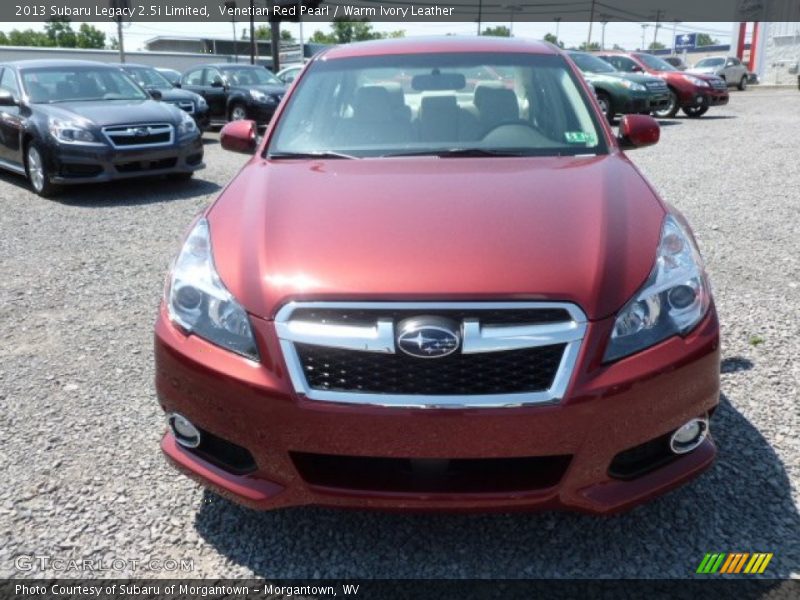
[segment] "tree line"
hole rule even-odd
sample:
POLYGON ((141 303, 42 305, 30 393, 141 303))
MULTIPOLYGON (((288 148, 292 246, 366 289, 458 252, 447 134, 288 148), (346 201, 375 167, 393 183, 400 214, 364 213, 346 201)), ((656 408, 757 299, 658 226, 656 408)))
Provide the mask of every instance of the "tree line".
POLYGON ((102 49, 106 47, 106 34, 90 24, 82 23, 77 31, 73 30, 69 19, 63 18, 53 18, 45 23, 44 31, 37 31, 32 29, 20 30, 15 29, 7 33, 0 31, 0 46, 21 46, 102 49))

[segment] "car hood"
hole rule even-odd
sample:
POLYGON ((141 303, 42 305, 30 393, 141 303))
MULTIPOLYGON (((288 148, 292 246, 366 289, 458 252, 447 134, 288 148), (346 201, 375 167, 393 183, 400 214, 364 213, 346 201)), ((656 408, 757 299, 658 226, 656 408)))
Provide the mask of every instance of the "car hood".
POLYGON ((721 68, 717 67, 703 67, 699 68, 688 68, 685 72, 693 74, 697 74, 716 75, 721 68))
POLYGON ((282 304, 292 299, 429 300, 558 300, 578 303, 590 319, 602 318, 616 312, 644 282, 652 269, 665 209, 643 177, 622 154, 597 157, 453 159, 420 158, 290 161, 253 160, 243 169, 208 213, 215 263, 225 285, 252 314, 271 319, 282 304))
POLYGON ((239 86, 244 90, 256 90, 262 92, 266 94, 273 94, 282 95, 286 93, 286 88, 282 86, 276 85, 253 85, 249 86, 239 86))
POLYGON ((200 95, 191 91, 171 87, 167 88, 157 88, 161 95, 161 100, 170 102, 185 101, 189 101, 196 102, 200 95))
POLYGON ((179 114, 176 108, 166 103, 149 100, 124 101, 108 100, 80 102, 68 102, 52 104, 40 104, 36 107, 51 117, 65 119, 73 119, 77 117, 101 127, 111 125, 162 122, 179 123, 179 114))
POLYGON ((652 76, 639 74, 627 73, 598 73, 588 72, 584 73, 589 81, 606 82, 615 85, 620 83, 621 81, 626 80, 644 85, 654 80, 658 80, 658 78, 652 76))

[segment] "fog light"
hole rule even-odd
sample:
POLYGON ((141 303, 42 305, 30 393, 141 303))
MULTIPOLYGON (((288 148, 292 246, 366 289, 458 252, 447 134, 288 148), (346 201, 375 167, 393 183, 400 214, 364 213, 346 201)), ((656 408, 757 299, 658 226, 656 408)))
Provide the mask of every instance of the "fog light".
POLYGON ((690 452, 699 446, 703 442, 707 435, 708 429, 708 421, 705 417, 701 419, 693 419, 688 422, 676 430, 670 438, 670 447, 673 453, 678 454, 684 454, 690 452))
POLYGON ((185 417, 177 413, 171 413, 168 417, 168 423, 178 443, 183 446, 189 448, 197 448, 201 442, 201 432, 185 417))

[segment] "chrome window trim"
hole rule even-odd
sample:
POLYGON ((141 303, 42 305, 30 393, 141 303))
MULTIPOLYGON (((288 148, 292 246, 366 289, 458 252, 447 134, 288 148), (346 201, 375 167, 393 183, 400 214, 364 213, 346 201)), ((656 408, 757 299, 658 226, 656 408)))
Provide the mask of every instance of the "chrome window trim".
POLYGON ((439 409, 462 409, 519 407, 558 403, 565 395, 573 374, 587 326, 585 314, 575 304, 558 302, 289 302, 276 313, 274 324, 294 391, 309 400, 344 404, 402 408, 439 409), (310 388, 307 381, 294 343, 301 343, 360 351, 394 353, 394 327, 391 321, 378 320, 375 326, 359 326, 324 324, 291 320, 292 312, 301 309, 398 309, 419 311, 420 317, 428 311, 448 309, 563 309, 570 314, 572 320, 559 323, 545 323, 533 325, 481 326, 475 320, 466 320, 463 325, 464 338, 462 352, 490 352, 534 347, 562 343, 566 345, 551 388, 545 391, 507 394, 461 395, 415 395, 328 391, 310 388))
POLYGON ((125 124, 104 126, 101 131, 108 142, 114 149, 121 150, 132 150, 146 148, 155 148, 169 146, 173 144, 175 139, 175 127, 169 123, 161 122, 159 123, 125 124), (135 134, 129 131, 137 129, 144 127, 157 130, 151 133, 153 135, 166 132, 170 133, 168 141, 163 142, 135 144, 122 146, 118 146, 113 140, 111 136, 114 135, 121 137, 128 136, 134 138, 135 134), (126 128, 128 132, 116 131, 109 132, 109 130, 121 130, 126 128))

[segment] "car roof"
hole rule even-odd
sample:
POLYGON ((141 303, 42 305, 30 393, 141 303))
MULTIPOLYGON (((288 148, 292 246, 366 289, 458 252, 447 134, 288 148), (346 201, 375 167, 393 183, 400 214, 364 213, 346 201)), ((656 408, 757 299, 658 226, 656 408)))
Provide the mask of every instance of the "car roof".
POLYGON ((437 36, 435 37, 416 37, 369 41, 336 46, 322 52, 318 58, 331 59, 399 54, 454 53, 486 52, 509 53, 557 54, 561 52, 549 43, 516 38, 503 38, 491 36, 472 37, 460 36, 437 36))
POLYGON ((79 66, 92 67, 97 67, 116 68, 111 64, 97 61, 58 59, 33 59, 31 60, 25 60, 13 61, 4 63, 5 66, 14 67, 22 69, 27 68, 41 68, 75 67, 79 66))

